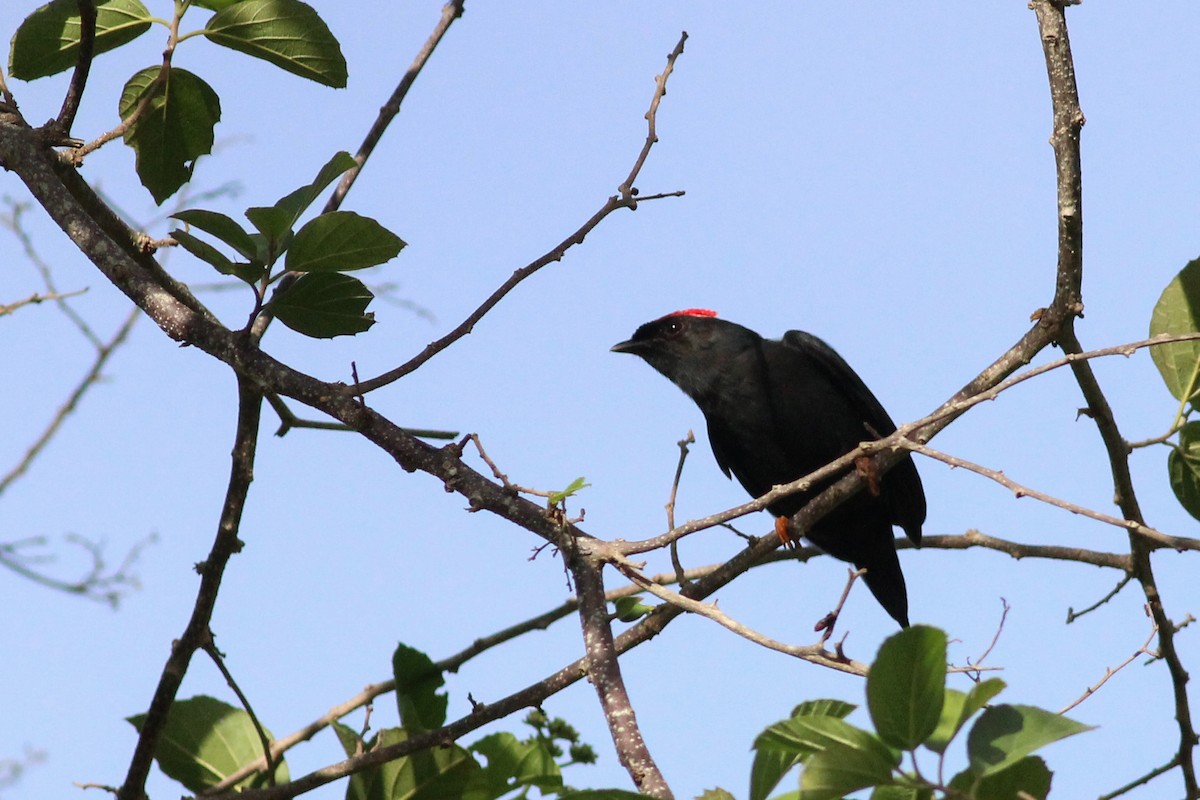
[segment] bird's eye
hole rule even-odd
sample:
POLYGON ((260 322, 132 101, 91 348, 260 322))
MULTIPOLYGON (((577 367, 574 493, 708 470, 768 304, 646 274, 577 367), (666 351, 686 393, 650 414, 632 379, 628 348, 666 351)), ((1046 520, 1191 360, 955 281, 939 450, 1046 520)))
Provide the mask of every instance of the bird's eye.
POLYGON ((683 326, 681 322, 677 319, 672 319, 668 320, 663 330, 663 335, 669 338, 676 336, 682 332, 683 326))

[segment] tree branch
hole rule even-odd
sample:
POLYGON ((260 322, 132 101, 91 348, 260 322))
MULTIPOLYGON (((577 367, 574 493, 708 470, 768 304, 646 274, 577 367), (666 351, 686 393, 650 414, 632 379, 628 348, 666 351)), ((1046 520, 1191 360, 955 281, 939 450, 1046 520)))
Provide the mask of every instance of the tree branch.
POLYGON ((595 558, 585 542, 567 543, 564 553, 576 587, 589 676, 598 696, 620 762, 629 774, 640 793, 665 800, 672 800, 673 794, 652 756, 641 734, 634 709, 624 684, 619 665, 608 613, 601 573, 603 560, 595 558))
POLYGON ((241 550, 242 544, 238 536, 247 495, 252 480, 263 398, 246 380, 238 377, 238 416, 231 458, 231 473, 215 539, 208 557, 198 567, 201 579, 192 615, 182 635, 174 642, 143 722, 125 780, 117 794, 118 800, 145 800, 144 787, 159 740, 168 719, 168 715, 195 651, 206 646, 211 640, 210 623, 224 571, 230 557, 241 550))
POLYGON ((990 469, 977 464, 913 442, 901 441, 901 446, 912 451, 942 462, 952 467, 965 469, 988 478, 1010 490, 1017 498, 1030 497, 1050 505, 1114 526, 1122 528, 1157 544, 1177 550, 1200 550, 1200 539, 1172 536, 1145 525, 1137 520, 1114 517, 1055 497, 1036 489, 1018 483, 1009 478, 1001 471, 990 469))
POLYGON ((513 289, 524 280, 548 264, 561 261, 570 248, 581 243, 610 213, 622 208, 637 209, 636 191, 632 187, 646 159, 650 148, 657 139, 654 133, 657 108, 666 89, 666 81, 673 69, 675 61, 682 52, 687 36, 685 32, 668 58, 666 70, 658 77, 650 107, 646 115, 650 133, 629 175, 619 189, 619 193, 609 198, 583 225, 553 248, 525 266, 518 269, 456 327, 448 333, 425 347, 419 354, 398 367, 359 384, 359 391, 365 394, 392 383, 417 369, 436 355, 471 332, 476 324, 513 289))
POLYGON ((86 85, 94 52, 97 17, 97 11, 94 0, 76 0, 80 18, 80 34, 78 58, 59 115, 50 125, 63 143, 72 143, 70 135, 73 125, 86 85))
POLYGON ((338 209, 389 125, 399 112, 403 101, 414 82, 453 22, 464 14, 464 0, 450 0, 444 6, 438 23, 393 92, 382 108, 355 155, 356 166, 344 173, 335 190, 326 203, 322 213, 327 213, 338 209))
MULTIPOLYGON (((1051 139, 1056 161, 1059 222, 1059 283, 1056 288, 1056 301, 1083 311, 1079 296, 1082 277, 1082 208, 1080 131, 1085 121, 1080 105, 1063 5, 1046 0, 1035 0, 1030 4, 1036 14, 1045 55, 1053 109, 1054 130, 1051 139)), ((1158 629, 1159 649, 1168 667, 1174 694, 1179 741, 1176 759, 1182 773, 1187 798, 1200 797, 1194 762, 1194 750, 1199 742, 1192 720, 1186 685, 1188 677, 1174 644, 1175 627, 1165 611, 1153 570, 1150 543, 1130 531, 1129 543, 1134 577, 1142 585, 1153 622, 1158 629)), ((1111 409, 1088 361, 1081 360, 1070 365, 1107 451, 1112 473, 1116 503, 1126 519, 1144 526, 1144 519, 1134 490, 1128 464, 1129 445, 1121 434, 1111 409)), ((1083 349, 1074 332, 1074 315, 1064 320, 1059 340, 1065 352, 1080 353, 1083 349)))

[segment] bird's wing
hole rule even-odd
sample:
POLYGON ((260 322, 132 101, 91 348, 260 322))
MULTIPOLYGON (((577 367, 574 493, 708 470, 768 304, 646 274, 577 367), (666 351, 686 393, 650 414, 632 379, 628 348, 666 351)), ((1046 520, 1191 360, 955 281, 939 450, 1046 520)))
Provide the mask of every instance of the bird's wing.
MULTIPOLYGON (((895 432, 896 426, 880 402, 857 374, 836 351, 821 339, 803 331, 791 330, 782 337, 783 344, 798 351, 828 376, 832 384, 840 389, 846 401, 864 423, 861 442, 874 436, 883 437, 895 432)), ((926 515, 926 503, 921 479, 910 455, 898 463, 883 477, 887 502, 892 512, 892 520, 903 528, 910 539, 919 544, 921 536, 921 527, 926 515)))

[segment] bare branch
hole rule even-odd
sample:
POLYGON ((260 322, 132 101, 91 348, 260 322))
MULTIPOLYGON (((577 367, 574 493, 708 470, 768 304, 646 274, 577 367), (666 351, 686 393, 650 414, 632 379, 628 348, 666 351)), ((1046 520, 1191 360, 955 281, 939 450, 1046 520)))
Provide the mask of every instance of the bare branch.
POLYGON ((567 543, 565 555, 576 585, 589 676, 595 689, 620 761, 641 793, 649 796, 671 800, 673 793, 655 762, 641 734, 633 707, 622 678, 605 600, 600 560, 595 560, 584 542, 567 543))
POLYGON ((801 646, 785 644, 749 628, 723 612, 713 603, 703 603, 667 589, 641 576, 639 572, 627 565, 620 565, 621 572, 642 589, 669 604, 689 613, 694 613, 712 620, 734 633, 754 643, 775 651, 839 671, 862 676, 867 674, 868 668, 866 664, 847 659, 839 659, 836 655, 825 650, 822 644, 801 646))
POLYGON ((135 307, 130 312, 111 339, 99 346, 97 354, 90 368, 55 414, 50 422, 41 434, 27 450, 21 460, 0 479, 0 496, 4 493, 10 485, 25 473, 56 434, 70 414, 75 411, 84 396, 96 383, 101 377, 105 366, 112 355, 125 341, 137 320, 141 317, 141 310, 135 307))
POLYGON ((1058 714, 1063 715, 1085 701, 1097 691, 1113 676, 1131 663, 1141 655, 1157 655, 1148 649, 1151 642, 1156 636, 1158 631, 1157 626, 1153 626, 1149 635, 1141 647, 1134 652, 1124 661, 1114 668, 1106 668, 1105 675, 1095 684, 1087 688, 1081 696, 1060 710, 1058 714))
POLYGON ((195 651, 211 641, 210 623, 225 568, 231 556, 242 549, 239 533, 243 511, 252 479, 262 407, 262 396, 239 376, 238 383, 238 413, 235 438, 231 456, 231 472, 214 542, 207 558, 198 567, 201 579, 193 612, 184 632, 174 644, 148 708, 124 782, 117 794, 118 800, 142 800, 145 796, 144 787, 158 743, 166 723, 168 715, 195 651))
POLYGON ((72 143, 70 136, 73 125, 86 85, 94 52, 97 17, 97 11, 94 0, 76 0, 80 18, 80 34, 78 58, 58 117, 50 125, 63 143, 72 143))
POLYGON ((399 112, 403 101, 414 82, 453 22, 463 15, 465 0, 452 0, 443 7, 440 20, 400 81, 390 98, 383 106, 355 156, 356 165, 344 174, 323 209, 323 214, 338 209, 389 125, 399 112))
MULTIPOLYGON (((1059 222, 1059 265, 1055 304, 1077 312, 1063 319, 1058 340, 1066 354, 1084 351, 1074 331, 1074 316, 1083 309, 1080 297, 1083 253, 1080 131, 1085 121, 1079 102, 1064 6, 1049 0, 1035 0, 1030 4, 1036 15, 1046 60, 1053 110, 1054 128, 1051 139, 1056 161, 1059 222)), ((1129 544, 1135 579, 1141 584, 1153 622, 1158 629, 1160 653, 1167 664, 1173 690, 1179 738, 1176 760, 1182 773, 1186 797, 1200 797, 1193 755, 1198 742, 1186 689, 1188 674, 1174 645, 1174 626, 1165 610, 1153 570, 1150 542, 1130 531, 1129 544)), ((1139 526, 1145 523, 1133 486, 1128 463, 1129 445, 1120 432, 1111 409, 1088 361, 1082 360, 1071 366, 1107 452, 1113 478, 1115 500, 1124 517, 1139 526)))
POLYGON ((1111 792, 1099 797, 1098 800, 1112 800, 1133 790, 1148 783, 1155 778, 1179 766, 1178 755, 1171 759, 1171 760, 1129 783, 1111 792))
POLYGON ((650 134, 629 175, 616 196, 612 196, 583 225, 553 248, 525 266, 518 269, 456 327, 447 334, 426 346, 419 354, 398 367, 359 385, 359 390, 365 394, 392 383, 417 369, 429 360, 458 340, 471 333, 475 325, 515 287, 544 266, 561 260, 570 248, 581 243, 610 213, 622 208, 636 209, 637 201, 632 185, 640 172, 650 148, 656 139, 654 129, 657 109, 666 88, 666 81, 673 69, 675 60, 682 52, 687 36, 685 32, 668 58, 667 68, 658 78, 650 109, 646 115, 649 124, 650 134))
POLYGON ((1068 608, 1067 616, 1065 620, 1065 624, 1071 624, 1077 619, 1099 608, 1115 597, 1133 579, 1132 566, 1132 557, 1126 557, 1130 564, 1128 572, 1117 584, 1114 588, 1103 597, 1091 605, 1077 612, 1072 608, 1068 608))
MULTIPOLYGON (((618 188, 618 193, 622 198, 634 201, 630 208, 636 208, 636 191, 634 184, 654 144, 658 142, 656 127, 657 110, 662 99, 666 94, 666 84, 674 68, 676 60, 683 52, 688 35, 685 30, 672 52, 668 55, 665 69, 656 79, 656 89, 649 108, 645 115, 648 125, 647 137, 642 149, 627 178, 618 188)), ((665 195, 657 195, 653 197, 680 196, 682 192, 665 195)))
POLYGON ((12 313, 19 308, 30 305, 37 305, 49 301, 54 301, 66 299, 84 294, 88 289, 82 289, 72 292, 65 293, 51 292, 44 294, 33 293, 27 298, 6 304, 0 303, 0 317, 8 315, 12 313))
POLYGON ((1017 498, 1030 497, 1053 506, 1111 525, 1122 528, 1157 544, 1179 550, 1200 550, 1200 539, 1172 536, 1149 527, 1136 520, 1118 518, 1052 496, 1009 479, 1003 472, 991 469, 914 442, 900 441, 900 446, 957 468, 962 468, 988 478, 1009 489, 1017 498))
MULTIPOLYGON (((677 443, 680 453, 668 500, 665 506, 668 529, 673 530, 675 526, 674 513, 678 489, 681 479, 684 466, 689 450, 689 445, 695 443, 694 431, 689 430, 687 436, 677 443)), ((685 586, 684 569, 678 557, 677 541, 671 541, 670 546, 670 556, 679 584, 685 586)))
POLYGON ((156 537, 150 536, 134 545, 115 568, 110 569, 104 555, 104 547, 102 543, 89 540, 79 535, 69 534, 65 537, 66 542, 83 550, 90 561, 90 566, 82 576, 72 581, 55 578, 48 574, 48 569, 34 566, 33 561, 53 561, 54 555, 39 557, 30 555, 29 548, 47 545, 45 537, 38 536, 14 542, 0 543, 0 565, 30 580, 49 588, 103 603, 115 609, 127 590, 140 588, 139 580, 132 569, 145 546, 153 542, 156 537))

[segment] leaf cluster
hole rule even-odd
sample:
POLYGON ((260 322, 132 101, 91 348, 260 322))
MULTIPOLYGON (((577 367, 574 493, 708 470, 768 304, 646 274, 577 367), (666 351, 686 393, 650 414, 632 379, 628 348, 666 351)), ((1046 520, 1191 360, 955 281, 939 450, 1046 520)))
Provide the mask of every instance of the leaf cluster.
MULTIPOLYGON (((422 749, 352 775, 346 789, 346 800, 443 800, 451 797, 466 800, 496 800, 503 797, 523 798, 535 787, 543 796, 565 791, 561 769, 574 763, 595 763, 595 754, 569 723, 536 710, 524 720, 534 732, 523 739, 510 732, 492 733, 465 747, 455 744, 422 749), (564 759, 564 745, 570 754, 564 759)), ((262 737, 249 713, 212 697, 199 696, 174 702, 154 758, 164 773, 196 794, 212 788, 263 756, 262 737)), ((331 725, 347 757, 398 744, 445 725, 448 702, 442 673, 425 653, 400 643, 392 656, 400 726, 382 729, 369 736, 337 721, 331 725)), ((258 771, 235 784, 236 791, 290 781, 286 762, 281 757, 275 765, 273 780, 258 771)), ((140 730, 146 715, 135 715, 128 720, 140 730)), ((273 742, 271 734, 264 729, 261 734, 273 742)))
POLYGON ((269 311, 284 324, 303 335, 321 338, 356 334, 370 329, 375 317, 365 310, 375 295, 359 280, 342 273, 376 266, 396 256, 406 243, 374 219, 346 211, 329 211, 294 229, 302 215, 326 187, 357 162, 346 152, 336 153, 320 170, 314 180, 279 199, 274 205, 247 208, 245 215, 255 230, 249 231, 227 215, 204 209, 184 210, 171 215, 189 227, 170 232, 179 245, 220 272, 243 280, 256 290, 257 301, 251 323, 260 312, 269 311), (268 305, 263 303, 267 287, 288 273, 299 276, 278 290, 268 305), (234 251, 232 257, 192 232, 192 228, 207 234, 234 251), (282 258, 282 271, 274 269, 282 258))
MULTIPOLYGON (((212 152, 215 125, 222 117, 218 92, 201 76, 170 65, 174 47, 190 38, 202 38, 329 87, 345 87, 348 70, 338 42, 316 11, 300 0, 215 0, 175 3, 175 19, 170 22, 153 17, 141 0, 98 0, 93 57, 133 42, 158 23, 168 30, 168 47, 162 63, 139 70, 125 84, 118 103, 123 141, 136 151, 136 173, 160 205, 191 179, 197 158, 212 152), (214 12, 201 29, 178 35, 178 24, 192 7, 214 12)), ((333 181, 357 164, 349 154, 341 152, 322 167, 314 181, 290 193, 271 206, 251 207, 244 212, 254 229, 250 230, 218 211, 189 209, 171 215, 186 226, 170 234, 179 245, 223 274, 239 278, 255 289, 255 305, 247 327, 263 313, 271 313, 288 327, 307 336, 323 338, 366 332, 375 320, 366 310, 374 295, 360 280, 343 273, 379 265, 396 256, 406 243, 375 220, 349 211, 329 211, 296 228, 301 216, 333 181), (294 274, 266 303, 267 288, 288 273, 294 274)), ((27 16, 13 37, 8 70, 15 78, 34 80, 72 68, 79 56, 83 28, 76 0, 53 0, 27 16)))
MULTIPOLYGON (((177 18, 172 22, 154 17, 140 0, 98 0, 93 55, 101 55, 136 40, 157 24, 168 30, 168 55, 178 43, 200 37, 215 44, 267 62, 293 74, 333 88, 345 88, 349 73, 338 41, 315 10, 300 0, 228 0, 174 4, 177 18), (177 25, 192 6, 215 11, 202 28, 176 36, 177 25)), ((118 104, 125 143, 136 151, 138 177, 159 205, 190 180, 197 159, 212 152, 215 125, 221 118, 220 98, 215 89, 199 75, 171 66, 169 56, 163 63, 137 71, 126 83, 118 104)), ((32 80, 56 74, 75 66, 79 56, 82 26, 77 0, 52 0, 29 15, 13 35, 8 71, 15 79, 32 80)))
POLYGON ((922 800, 939 796, 980 800, 1009 800, 1024 795, 1041 800, 1049 794, 1051 773, 1042 759, 1031 754, 1050 743, 1090 728, 1044 709, 1021 705, 988 705, 1005 686, 1000 679, 983 680, 966 693, 946 687, 946 633, 930 626, 913 626, 885 640, 871 668, 866 685, 867 709, 876 731, 872 732, 845 722, 854 705, 835 700, 807 701, 796 708, 790 718, 769 727, 755 742, 755 758, 751 779, 750 800, 764 800, 789 770, 801 765, 799 793, 787 796, 805 800, 826 800, 871 787, 875 800, 922 800), (921 774, 916 753, 921 747, 937 756, 939 777, 948 747, 974 717, 966 742, 968 766, 945 783, 921 774), (911 769, 902 769, 903 755, 908 754, 911 769))
MULTIPOLYGON (((766 800, 793 768, 801 767, 798 790, 776 796, 774 800, 832 800, 870 788, 872 800, 1017 800, 1044 800, 1049 792, 1052 774, 1042 759, 1031 754, 1048 744, 1091 728, 1052 712, 1031 706, 989 704, 1006 686, 1000 679, 983 680, 966 693, 946 687, 946 633, 930 626, 913 626, 884 641, 870 670, 866 687, 867 711, 876 730, 870 731, 845 721, 857 706, 834 698, 802 702, 789 717, 766 728, 754 742, 755 755, 750 778, 749 800, 766 800), (973 718, 967 737, 967 766, 943 784, 940 778, 948 748, 973 718), (928 778, 918 769, 917 751, 924 749, 937 758, 936 778, 928 778), (905 754, 912 768, 903 768, 905 754)), ((559 800, 632 800, 640 795, 620 790, 602 789, 565 794, 559 800)), ((719 788, 704 792, 697 800, 735 800, 730 792, 719 788)))

